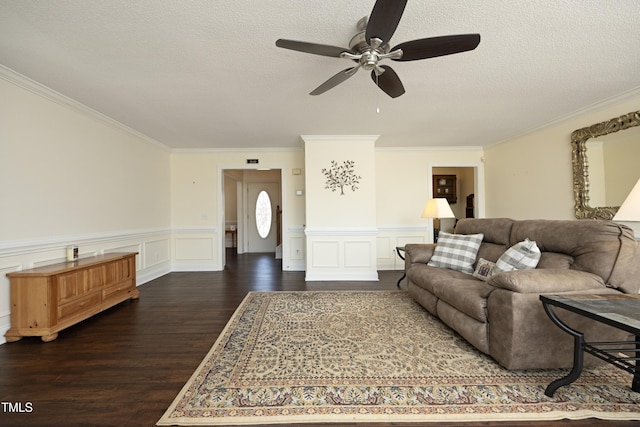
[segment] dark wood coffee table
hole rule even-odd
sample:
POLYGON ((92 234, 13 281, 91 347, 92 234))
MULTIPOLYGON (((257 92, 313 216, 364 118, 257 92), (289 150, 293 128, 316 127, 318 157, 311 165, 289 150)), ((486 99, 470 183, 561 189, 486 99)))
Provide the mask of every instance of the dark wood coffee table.
POLYGON ((552 382, 545 390, 545 394, 551 397, 558 388, 571 383, 579 378, 583 367, 584 351, 633 374, 633 379, 631 387, 633 391, 640 392, 640 370, 636 368, 640 355, 640 295, 616 294, 604 294, 602 295, 541 295, 540 299, 546 312, 553 322, 563 330, 574 337, 574 359, 572 371, 566 376, 552 382), (623 330, 635 335, 635 341, 589 342, 585 342, 584 334, 569 327, 557 317, 553 310, 553 306, 562 308, 586 317, 623 330), (635 357, 621 356, 622 351, 635 353, 635 357))

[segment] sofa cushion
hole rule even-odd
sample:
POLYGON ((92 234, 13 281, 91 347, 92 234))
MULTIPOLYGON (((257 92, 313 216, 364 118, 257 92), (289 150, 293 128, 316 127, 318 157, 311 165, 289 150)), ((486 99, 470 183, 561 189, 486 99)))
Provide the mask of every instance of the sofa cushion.
POLYGON ((510 246, 510 242, 512 227, 515 221, 507 218, 483 218, 479 219, 473 218, 465 218, 458 221, 455 228, 455 234, 478 234, 482 233, 484 236, 483 242, 496 244, 504 247, 501 253, 510 246))
POLYGON ((540 269, 551 268, 560 268, 569 269, 574 262, 573 258, 569 255, 553 252, 541 252, 540 260, 536 268, 540 269))
POLYGON ((415 264, 407 272, 408 282, 429 292, 437 298, 447 302, 451 306, 480 322, 486 322, 487 318, 486 309, 486 300, 490 293, 496 288, 465 273, 453 270, 427 266, 423 264, 415 264))
POLYGON ((483 233, 484 237, 478 252, 477 258, 483 258, 489 261, 496 262, 499 257, 509 248, 512 227, 515 221, 507 218, 482 218, 480 219, 468 218, 458 220, 454 231, 459 234, 474 234, 483 233))
POLYGON ((449 305, 464 313, 468 316, 480 322, 487 322, 487 298, 496 288, 484 282, 467 275, 467 277, 449 280, 441 280, 433 282, 433 293, 439 300, 444 301, 449 305))
POLYGON ((408 261, 409 265, 415 263, 427 263, 433 254, 436 244, 408 244, 404 246, 406 255, 405 257, 408 261))
POLYGON ((433 267, 446 268, 463 272, 468 274, 472 274, 474 270, 473 268, 480 245, 484 236, 482 233, 469 235, 453 234, 441 232, 433 255, 427 264, 433 267))
POLYGON ((471 277, 465 273, 453 270, 429 266, 425 264, 413 264, 407 272, 407 278, 409 282, 413 283, 417 286, 435 294, 434 287, 434 283, 441 282, 447 283, 452 280, 467 279, 471 277))
POLYGON ((630 267, 635 268, 635 263, 626 264, 618 258, 629 248, 630 253, 634 252, 637 244, 630 229, 611 221, 595 220, 524 220, 515 222, 512 228, 512 242, 517 242, 529 238, 536 241, 542 252, 555 252, 570 255, 574 260, 570 268, 595 274, 604 279, 608 286, 626 289, 636 289, 640 283, 640 279, 629 274, 630 267))
POLYGON ((566 269, 531 269, 527 270, 518 270, 506 272, 497 272, 492 275, 488 283, 493 286, 519 293, 551 293, 573 291, 586 291, 599 290, 605 287, 604 281, 600 276, 590 273, 576 270, 566 269))
POLYGON ((496 269, 499 271, 507 271, 527 269, 531 269, 536 267, 540 259, 541 255, 540 251, 535 241, 532 241, 527 238, 523 241, 516 244, 509 248, 496 262, 496 269))
POLYGON ((485 321, 478 321, 470 317, 465 313, 451 306, 442 300, 438 300, 437 305, 437 309, 438 317, 447 325, 459 333, 462 337, 479 350, 485 353, 489 354, 489 333, 490 325, 485 321))
POLYGON ((495 263, 502 254, 508 249, 509 245, 502 245, 483 241, 480 247, 478 252, 477 259, 483 258, 484 259, 495 263))

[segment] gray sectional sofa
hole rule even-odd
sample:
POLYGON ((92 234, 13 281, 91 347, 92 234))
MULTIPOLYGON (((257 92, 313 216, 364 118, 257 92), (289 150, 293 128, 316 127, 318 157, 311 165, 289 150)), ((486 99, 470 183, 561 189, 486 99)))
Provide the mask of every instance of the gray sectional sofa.
MULTIPOLYGON (((455 235, 483 234, 474 267, 479 259, 496 262, 507 249, 526 239, 535 241, 540 251, 539 261, 535 269, 496 272, 483 281, 465 272, 427 265, 435 250, 435 244, 410 244, 406 246, 405 267, 409 294, 428 311, 439 318, 479 350, 491 356, 506 369, 556 368, 572 366, 573 339, 552 323, 546 314, 539 299, 539 294, 599 294, 638 293, 640 289, 640 249, 631 229, 610 221, 582 220, 515 220, 503 218, 499 219, 463 219, 456 224, 455 235)), ((584 332, 587 340, 604 341, 627 339, 626 333, 562 310, 558 309, 560 317, 578 330, 584 332)), ((595 364, 598 360, 590 356, 584 359, 587 366, 595 364)))

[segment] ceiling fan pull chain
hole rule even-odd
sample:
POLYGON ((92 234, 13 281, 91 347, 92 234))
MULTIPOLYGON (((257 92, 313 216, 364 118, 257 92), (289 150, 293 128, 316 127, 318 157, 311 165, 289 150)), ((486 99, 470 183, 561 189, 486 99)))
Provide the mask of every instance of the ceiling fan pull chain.
MULTIPOLYGON (((379 114, 380 112, 380 93, 378 90, 376 94, 377 99, 376 102, 377 104, 376 109, 376 113, 379 114)), ((380 75, 376 74, 376 84, 379 88, 379 76, 380 75)))

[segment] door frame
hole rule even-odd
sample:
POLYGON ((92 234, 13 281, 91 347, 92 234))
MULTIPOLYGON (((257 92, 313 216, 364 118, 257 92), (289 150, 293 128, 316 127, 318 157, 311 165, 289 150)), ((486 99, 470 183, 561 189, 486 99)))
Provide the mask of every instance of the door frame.
MULTIPOLYGON (((285 173, 286 166, 279 164, 267 164, 269 163, 258 166, 245 164, 230 164, 218 165, 217 178, 218 176, 217 201, 217 227, 216 232, 217 236, 216 241, 217 250, 219 255, 220 270, 223 270, 226 264, 225 231, 225 209, 224 178, 225 170, 242 170, 275 169, 280 170, 280 182, 281 184, 280 191, 282 214, 282 250, 283 256, 282 269, 287 263, 288 253, 286 249, 288 247, 287 208, 287 199, 285 173)), ((237 238, 240 239, 240 232, 237 238)))
MULTIPOLYGON (((255 212, 255 203, 249 198, 250 192, 250 187, 255 186, 264 190, 266 185, 273 185, 273 191, 281 192, 282 173, 280 170, 280 181, 265 180, 257 181, 249 180, 243 182, 244 189, 243 194, 244 205, 246 210, 243 214, 243 225, 245 232, 243 235, 244 240, 243 245, 243 250, 248 253, 261 253, 261 251, 256 251, 251 248, 251 242, 252 242, 250 229, 255 225, 255 218, 251 218, 255 212)), ((277 225, 274 224, 277 222, 277 206, 282 207, 281 194, 274 195, 267 192, 270 199, 272 211, 273 211, 272 224, 269 234, 273 233, 273 252, 277 252, 277 225)))
MULTIPOLYGON (((486 214, 485 211, 485 193, 484 170, 484 164, 482 160, 477 162, 458 162, 454 161, 434 162, 429 162, 427 166, 428 180, 427 189, 428 187, 428 198, 434 198, 432 185, 433 179, 433 168, 474 168, 474 186, 475 196, 474 200, 476 204, 475 208, 476 218, 484 218, 486 214)), ((428 228, 430 234, 430 238, 433 239, 433 235, 431 233, 433 232, 432 219, 428 219, 429 223, 428 228)))

